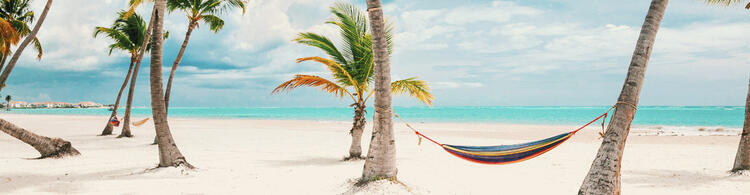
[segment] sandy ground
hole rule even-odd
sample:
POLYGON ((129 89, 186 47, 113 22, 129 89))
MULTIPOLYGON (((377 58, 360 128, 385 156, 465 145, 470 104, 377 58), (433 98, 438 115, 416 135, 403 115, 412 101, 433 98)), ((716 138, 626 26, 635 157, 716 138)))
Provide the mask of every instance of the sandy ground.
MULTIPOLYGON (((471 163, 454 157, 427 141, 418 146, 416 137, 401 123, 396 123, 399 177, 406 187, 385 182, 362 188, 352 187, 351 182, 360 176, 364 161, 340 161, 347 153, 350 140, 348 133, 351 123, 346 122, 271 120, 196 119, 172 118, 170 123, 176 142, 189 162, 196 166, 198 170, 186 171, 176 168, 148 170, 158 164, 157 147, 150 144, 154 135, 152 122, 133 128, 134 138, 117 139, 113 136, 96 136, 103 127, 107 117, 76 116, 15 115, 2 114, 2 118, 43 135, 63 138, 72 142, 83 155, 71 158, 34 160, 39 154, 27 145, 5 134, 0 134, 0 194, 32 194, 55 193, 80 194, 154 194, 159 193, 218 194, 389 194, 409 192, 419 194, 576 194, 600 143, 597 133, 601 127, 587 128, 563 145, 535 159, 511 165, 484 165, 471 163)), ((747 194, 750 189, 750 176, 731 176, 726 172, 731 168, 739 136, 640 136, 634 131, 629 138, 624 157, 622 172, 622 194, 747 194)), ((416 123, 417 128, 444 143, 470 145, 512 144, 549 137, 574 128, 570 126, 482 124, 416 123)), ((368 126, 363 140, 369 140, 371 127, 368 126)), ((364 141, 365 152, 369 143, 364 141)))

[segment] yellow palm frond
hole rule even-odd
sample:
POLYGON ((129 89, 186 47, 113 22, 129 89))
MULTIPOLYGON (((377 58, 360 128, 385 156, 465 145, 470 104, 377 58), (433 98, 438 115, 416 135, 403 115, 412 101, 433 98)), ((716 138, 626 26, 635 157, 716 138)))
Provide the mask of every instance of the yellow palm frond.
POLYGON ((274 89, 271 94, 278 93, 284 91, 289 91, 296 88, 305 86, 306 87, 319 87, 323 91, 333 94, 338 97, 343 98, 345 94, 353 98, 352 94, 350 93, 344 88, 331 81, 324 78, 318 76, 308 75, 294 75, 296 76, 292 79, 283 83, 274 89))
POLYGON ((128 9, 128 11, 124 14, 123 18, 128 18, 134 13, 136 8, 140 6, 142 4, 146 2, 153 2, 153 0, 131 0, 127 3, 129 4, 128 9))
POLYGON ((15 28, 13 28, 11 24, 6 20, 2 18, 0 18, 0 51, 3 55, 7 55, 10 51, 10 47, 11 45, 15 45, 20 41, 20 37, 19 34, 15 28))
POLYGON ((300 63, 306 61, 313 61, 321 63, 325 65, 332 72, 334 77, 344 77, 349 82, 343 82, 346 84, 344 85, 349 84, 354 87, 358 89, 359 89, 359 85, 346 70, 341 65, 334 61, 329 59, 317 56, 316 56, 311 57, 298 58, 296 63, 300 63))
POLYGON ((430 93, 430 89, 427 83, 423 80, 419 80, 415 77, 404 79, 391 82, 391 90, 393 94, 407 94, 418 99, 420 101, 428 105, 432 106, 432 102, 434 99, 433 95, 430 93))

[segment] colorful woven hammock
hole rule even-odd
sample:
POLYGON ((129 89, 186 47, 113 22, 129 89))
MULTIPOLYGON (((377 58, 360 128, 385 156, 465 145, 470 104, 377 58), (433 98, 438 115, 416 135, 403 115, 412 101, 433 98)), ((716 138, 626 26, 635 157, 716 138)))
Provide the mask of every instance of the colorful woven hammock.
POLYGON ((112 116, 112 118, 110 118, 110 124, 115 127, 119 127, 120 123, 120 122, 117 118, 116 116, 112 116))
MULTIPOLYGON (((547 152, 553 149, 566 141, 580 130, 602 118, 606 118, 607 114, 614 106, 612 108, 576 130, 564 133, 548 138, 541 140, 525 143, 510 145, 484 146, 467 146, 442 144, 424 135, 405 122, 406 126, 413 130, 419 138, 419 143, 424 138, 438 145, 451 154, 455 156, 472 162, 486 164, 506 164, 515 163, 531 159, 547 152)), ((403 121, 398 115, 394 116, 403 121)))

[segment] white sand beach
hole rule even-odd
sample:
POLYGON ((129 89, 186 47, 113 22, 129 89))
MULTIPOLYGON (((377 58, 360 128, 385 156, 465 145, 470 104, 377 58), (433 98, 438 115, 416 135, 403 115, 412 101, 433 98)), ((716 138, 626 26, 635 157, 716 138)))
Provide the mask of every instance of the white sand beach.
MULTIPOLYGON (((60 137, 72 142, 82 155, 68 158, 35 160, 39 153, 27 145, 5 134, 0 134, 0 194, 159 194, 357 194, 401 194, 405 193, 426 194, 576 194, 600 143, 597 133, 601 127, 587 128, 559 147, 537 158, 511 165, 485 165, 473 163, 456 158, 428 142, 417 145, 417 138, 401 123, 396 123, 399 178, 407 187, 408 191, 399 185, 383 183, 365 188, 352 188, 351 182, 360 176, 364 161, 340 161, 347 153, 350 140, 348 133, 351 123, 345 122, 278 120, 204 119, 170 118, 170 125, 176 141, 188 161, 199 169, 186 172, 176 168, 150 170, 158 163, 157 148, 150 144, 154 136, 153 123, 133 128, 134 138, 117 139, 113 136, 96 136, 104 125, 105 117, 81 116, 21 115, 2 114, 1 118, 45 136, 60 137)), ((730 176, 727 172, 732 166, 739 136, 638 136, 632 133, 626 146, 622 170, 622 194, 747 194, 750 187, 750 176, 730 176)), ((418 123, 414 125, 425 133, 444 143, 471 145, 512 144, 549 137, 574 128, 570 126, 490 124, 418 123)), ((363 139, 366 151, 371 129, 369 125, 363 139)))

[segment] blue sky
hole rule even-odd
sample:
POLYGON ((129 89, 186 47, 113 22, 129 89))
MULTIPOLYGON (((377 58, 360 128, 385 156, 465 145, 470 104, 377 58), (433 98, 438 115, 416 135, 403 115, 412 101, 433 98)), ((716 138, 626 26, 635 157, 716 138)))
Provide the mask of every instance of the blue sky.
MULTIPOLYGON (((436 106, 564 105, 609 105, 616 102, 639 31, 650 1, 646 0, 622 1, 535 0, 527 1, 445 0, 384 0, 384 11, 396 27, 396 47, 392 59, 392 74, 394 79, 418 76, 431 84, 436 106)), ((238 11, 224 14, 226 27, 216 35, 203 26, 194 32, 176 78, 171 105, 191 107, 224 106, 271 107, 326 106, 347 106, 349 102, 324 94, 316 89, 300 89, 287 94, 269 95, 273 88, 296 73, 317 74, 328 77, 323 66, 313 63, 295 63, 296 57, 323 56, 320 51, 290 42, 297 32, 313 32, 336 36, 335 28, 323 23, 330 18, 327 8, 334 1, 316 0, 285 0, 259 1, 251 1, 244 16, 238 11)), ((737 6, 731 8, 705 5, 701 0, 670 1, 653 51, 641 97, 641 105, 743 105, 750 71, 750 13, 737 6)), ((45 57, 40 61, 35 60, 32 52, 26 52, 14 71, 3 94, 10 94, 17 100, 32 101, 94 101, 102 103, 112 103, 127 70, 128 56, 121 52, 107 56, 109 40, 91 37, 94 27, 111 25, 118 10, 126 7, 126 0, 108 0, 102 1, 70 0, 54 3, 39 35, 45 50, 45 57)), ((183 13, 171 13, 164 25, 172 33, 165 45, 165 64, 171 65, 188 25, 183 13)), ((148 68, 143 68, 136 87, 135 106, 149 105, 148 68)), ((416 106, 421 104, 409 98, 398 97, 393 100, 400 106, 416 106)), ((40 11, 44 1, 36 0, 34 5, 40 11)), ((147 14, 147 10, 142 8, 138 13, 147 14)), ((363 0, 354 1, 364 7, 363 0)))

